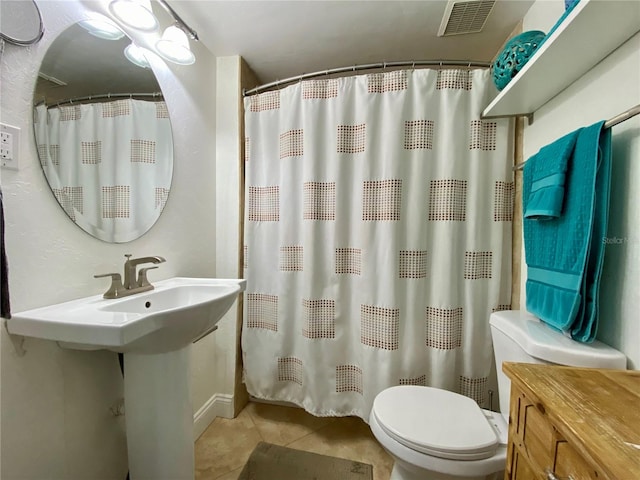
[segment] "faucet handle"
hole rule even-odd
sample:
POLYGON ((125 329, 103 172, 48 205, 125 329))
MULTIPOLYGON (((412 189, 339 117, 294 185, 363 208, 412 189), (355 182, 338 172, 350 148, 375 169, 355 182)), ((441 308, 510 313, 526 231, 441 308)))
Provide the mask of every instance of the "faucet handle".
POLYGON ((119 297, 124 289, 122 282, 120 273, 108 273, 106 274, 94 275, 94 278, 98 278, 111 277, 112 281, 109 289, 104 293, 103 298, 107 299, 111 299, 119 297))
POLYGON ((147 278, 147 271, 153 269, 158 269, 157 265, 152 267, 148 267, 142 268, 139 270, 138 279, 138 287, 140 287, 151 286, 151 285, 147 278))

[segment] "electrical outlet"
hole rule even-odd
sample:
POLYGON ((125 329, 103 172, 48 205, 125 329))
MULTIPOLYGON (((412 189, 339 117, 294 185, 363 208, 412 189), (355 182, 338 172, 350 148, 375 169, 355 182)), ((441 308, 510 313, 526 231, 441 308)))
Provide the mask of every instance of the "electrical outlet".
POLYGON ((15 170, 19 170, 19 164, 20 128, 5 124, 0 124, 0 164, 3 168, 15 170))
POLYGON ((0 132, 0 158, 8 160, 13 160, 13 135, 9 133, 2 131, 4 132, 0 132))

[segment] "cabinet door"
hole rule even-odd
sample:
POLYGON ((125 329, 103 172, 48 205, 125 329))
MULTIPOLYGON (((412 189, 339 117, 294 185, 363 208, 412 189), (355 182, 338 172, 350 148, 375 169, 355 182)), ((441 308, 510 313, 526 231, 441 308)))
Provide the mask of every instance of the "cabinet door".
MULTIPOLYGON (((554 429, 550 422, 542 405, 532 400, 528 396, 512 386, 513 393, 511 401, 517 408, 510 410, 510 441, 514 443, 520 456, 525 457, 530 470, 537 472, 542 472, 553 467, 554 449, 554 429)), ((540 478, 544 478, 543 474, 539 474, 540 478)))
POLYGON ((554 436, 554 430, 548 419, 544 410, 541 406, 528 401, 524 399, 521 409, 521 413, 523 417, 522 421, 524 426, 522 433, 523 450, 527 454, 530 464, 535 468, 542 471, 552 466, 552 452, 554 436))
POLYGON ((556 444, 554 473, 560 478, 569 478, 577 480, 603 480, 607 478, 605 475, 597 471, 592 467, 573 449, 569 443, 564 440, 559 440, 556 444))
POLYGON ((542 478, 538 475, 534 474, 534 472, 524 456, 519 454, 515 449, 512 458, 512 462, 510 472, 509 471, 510 476, 504 477, 508 480, 539 480, 542 478))

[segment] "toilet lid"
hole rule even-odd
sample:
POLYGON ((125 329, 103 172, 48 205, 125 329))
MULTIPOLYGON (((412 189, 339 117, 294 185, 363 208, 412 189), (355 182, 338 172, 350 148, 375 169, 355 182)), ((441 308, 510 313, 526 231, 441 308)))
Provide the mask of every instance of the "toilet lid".
POLYGON ((476 460, 488 458, 494 455, 499 445, 499 439, 481 409, 475 401, 468 397, 437 388, 416 386, 398 386, 384 390, 375 398, 372 410, 382 429, 395 440, 412 449, 436 457, 458 460, 476 460))

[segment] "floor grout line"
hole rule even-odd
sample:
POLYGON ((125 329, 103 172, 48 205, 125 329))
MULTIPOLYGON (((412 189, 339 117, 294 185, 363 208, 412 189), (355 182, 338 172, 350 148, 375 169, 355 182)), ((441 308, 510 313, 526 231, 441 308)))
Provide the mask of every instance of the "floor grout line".
POLYGON ((292 448, 288 446, 292 445, 291 444, 301 440, 304 438, 308 437, 309 436, 316 432, 310 432, 306 434, 305 434, 298 438, 289 442, 283 446, 287 447, 292 448))
POLYGON ((252 423, 254 428, 258 434, 262 442, 266 441, 263 437, 263 436, 251 412, 248 407, 249 404, 247 404, 240 413, 245 410, 247 411, 247 415, 248 415, 252 423))

